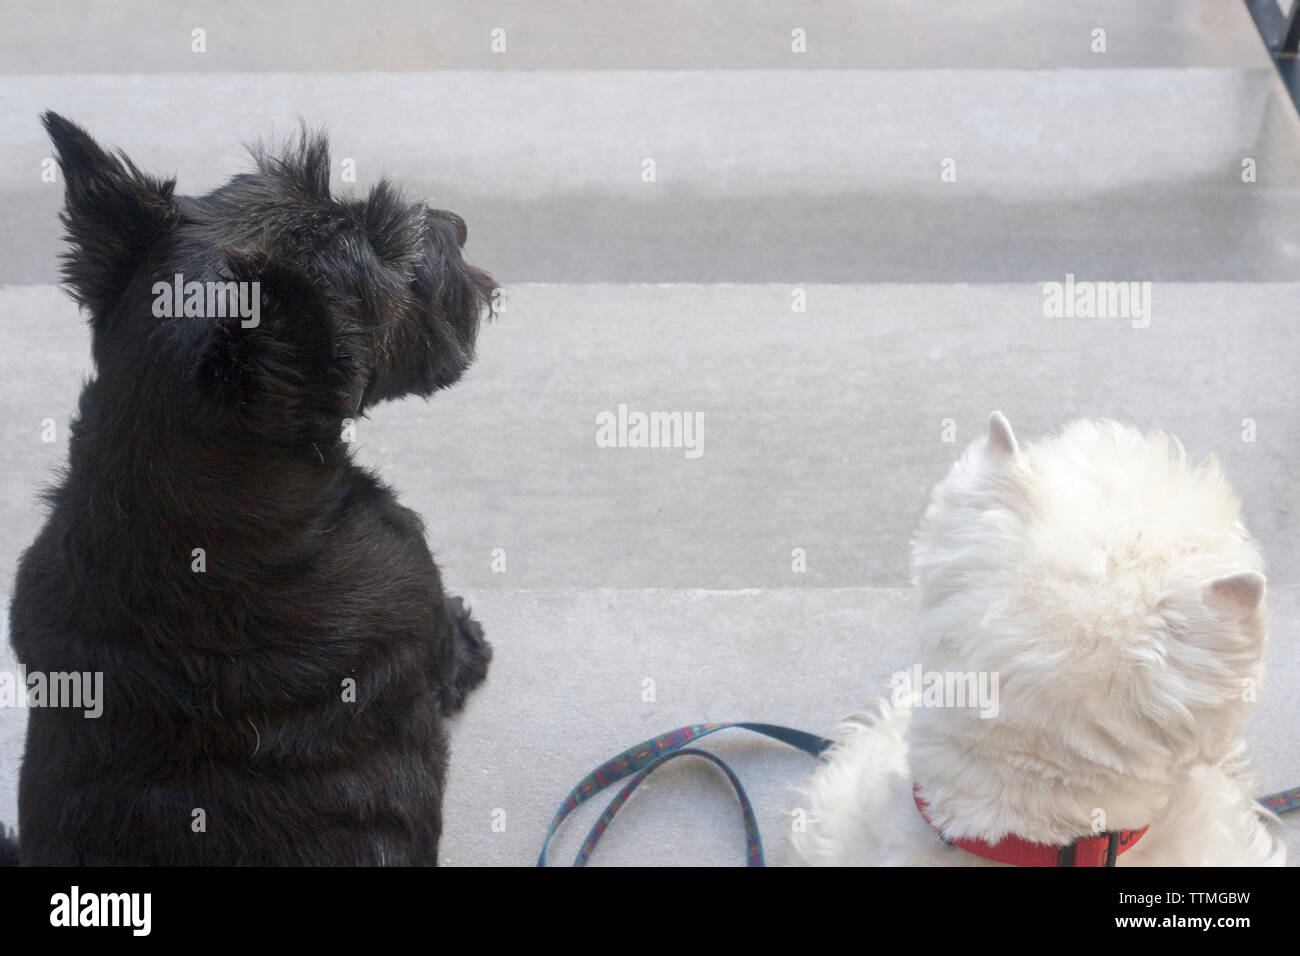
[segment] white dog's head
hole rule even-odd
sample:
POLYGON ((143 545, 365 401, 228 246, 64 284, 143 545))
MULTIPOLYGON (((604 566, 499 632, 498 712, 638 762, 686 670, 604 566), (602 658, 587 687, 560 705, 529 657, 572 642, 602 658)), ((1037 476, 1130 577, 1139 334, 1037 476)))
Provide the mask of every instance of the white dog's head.
POLYGON ((1180 765, 1224 757, 1238 739, 1258 681, 1267 626, 1262 555, 1240 520, 1238 503, 1215 460, 1192 467, 1178 441, 1163 434, 1146 435, 1112 422, 1079 421, 1039 444, 1020 448, 1006 420, 995 412, 987 437, 974 441, 936 489, 913 546, 913 567, 921 598, 920 639, 923 666, 929 671, 998 673, 998 715, 985 719, 973 708, 919 708, 913 715, 913 764, 919 780, 953 774, 952 760, 968 760, 970 774, 984 776, 981 797, 1016 790, 1015 774, 1031 775, 1058 799, 1096 800, 1141 826, 1142 793, 1158 794, 1180 765))

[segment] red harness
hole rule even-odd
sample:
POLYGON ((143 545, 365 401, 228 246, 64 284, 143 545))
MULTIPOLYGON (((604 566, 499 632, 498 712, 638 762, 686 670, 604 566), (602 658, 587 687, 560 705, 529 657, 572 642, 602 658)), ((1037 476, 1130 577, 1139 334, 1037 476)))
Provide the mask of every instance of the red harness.
POLYGON ((949 841, 936 827, 927 812, 928 804, 920 797, 918 784, 913 784, 914 799, 918 809, 925 820, 946 843, 987 859, 1021 867, 1114 867, 1118 856, 1135 845, 1148 829, 1112 831, 1080 839, 1070 844, 1059 846, 1031 842, 1017 836, 1009 836, 994 844, 978 839, 966 838, 949 841))

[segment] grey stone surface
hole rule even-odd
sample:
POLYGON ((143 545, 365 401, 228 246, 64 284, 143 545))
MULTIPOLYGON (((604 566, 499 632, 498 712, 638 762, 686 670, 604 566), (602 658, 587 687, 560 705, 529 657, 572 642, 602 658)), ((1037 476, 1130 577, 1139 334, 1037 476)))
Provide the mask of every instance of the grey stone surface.
POLYGON ((181 0, 163 5, 134 0, 90 7, 66 0, 33 5, 36 15, 8 17, 0 41, 0 71, 18 73, 85 72, 241 72, 596 69, 812 69, 948 67, 989 68, 1258 66, 1267 56, 1242 3, 1229 0, 1094 0, 1086 3, 1046 3, 1039 0, 925 0, 872 0, 868 2, 793 0, 759 5, 745 0, 661 0, 650 5, 636 0, 477 3, 472 0, 396 0, 359 7, 338 3, 181 0), (806 53, 792 54, 791 30, 806 30, 806 53), (206 30, 206 53, 192 53, 192 30, 206 30), (1106 53, 1093 52, 1092 30, 1106 29, 1106 53), (495 28, 505 29, 505 52, 494 53, 490 41, 495 28))
POLYGON ((11 227, 0 236, 0 283, 50 282, 56 273, 60 184, 41 182, 41 163, 51 152, 36 117, 42 109, 57 108, 157 173, 179 173, 181 192, 205 191, 248 165, 241 143, 293 128, 299 116, 331 127, 336 161, 354 159, 359 188, 388 173, 416 194, 461 213, 470 224, 470 251, 504 282, 1035 281, 1070 271, 1104 280, 1300 280, 1300 123, 1271 66, 1244 69, 596 72, 364 74, 204 74, 7 77, 0 86, 0 123, 11 133, 0 146, 0 197, 11 227), (956 182, 941 182, 941 163, 955 161, 956 182), (655 160, 655 183, 641 181, 645 158, 655 160), (1243 183, 1241 163, 1256 163, 1256 182, 1243 183))
MULTIPOLYGON (((506 311, 480 335, 479 363, 459 385, 430 399, 380 406, 357 426, 356 458, 376 468, 424 518, 450 585, 465 588, 663 587, 706 588, 896 586, 907 584, 907 543, 930 488, 996 409, 1006 412, 1022 440, 1031 441, 1075 416, 1111 417, 1175 433, 1196 458, 1219 454, 1280 584, 1296 583, 1300 568, 1296 515, 1300 437, 1293 399, 1300 326, 1281 317, 1300 292, 1294 284, 1156 284, 1152 287, 1151 325, 1137 330, 1128 319, 1044 319, 1041 284, 806 286, 807 313, 791 312, 791 286, 524 285, 508 289, 506 311), (597 416, 624 403, 632 410, 700 412, 704 422, 702 457, 688 460, 684 449, 597 448, 597 416), (807 553, 807 573, 791 571, 795 547, 807 553), (492 571, 492 550, 505 549, 506 573, 492 571), (955 422, 955 443, 943 442, 944 419, 955 422), (1245 419, 1254 420, 1255 442, 1243 441, 1245 419)), ((71 303, 53 287, 0 288, 0 539, 0 593, 8 592, 16 559, 39 525, 35 494, 66 456, 66 426, 88 358, 87 334, 71 303), (57 443, 41 442, 42 422, 55 419, 57 443)))

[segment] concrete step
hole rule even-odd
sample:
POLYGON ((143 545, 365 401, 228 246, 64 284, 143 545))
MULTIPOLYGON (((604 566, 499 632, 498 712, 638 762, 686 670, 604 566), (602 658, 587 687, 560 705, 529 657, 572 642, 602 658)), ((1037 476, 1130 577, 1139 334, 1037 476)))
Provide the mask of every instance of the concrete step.
POLYGON ((354 159, 360 188, 388 173, 414 193, 462 214, 470 222, 470 253, 504 282, 696 282, 1037 281, 1071 272, 1107 280, 1300 280, 1300 122, 1270 64, 1247 68, 849 71, 555 72, 344 74, 15 75, 6 79, 0 121, 12 134, 0 148, 0 195, 11 226, 0 238, 0 283, 48 283, 56 277, 62 185, 40 181, 41 162, 52 152, 36 118, 42 109, 57 108, 160 174, 179 172, 181 192, 204 192, 248 165, 240 143, 292 127, 302 115, 333 130, 335 160, 354 159), (655 160, 655 182, 641 179, 645 159, 655 160), (1256 182, 1242 182, 1245 160, 1254 161, 1256 182), (167 96, 142 95, 165 81, 167 96), (942 181, 947 159, 957 179, 942 181))
MULTIPOLYGON (((1220 455, 1279 583, 1296 581, 1300 563, 1295 505, 1300 448, 1292 397, 1300 328, 1280 313, 1300 292, 1296 284, 1154 284, 1149 328, 1134 328, 1132 319, 1044 319, 1041 284, 806 286, 808 312, 792 313, 790 285, 513 286, 503 315, 481 334, 479 363, 459 385, 427 402, 411 400, 381 407, 358 425, 356 457, 385 476, 405 503, 421 513, 450 585, 461 588, 666 587, 705 588, 895 586, 908 583, 908 541, 933 486, 968 442, 983 433, 990 410, 1003 409, 1023 441, 1032 441, 1073 417, 1111 417, 1175 433, 1195 458, 1220 455), (691 459, 686 448, 597 447, 597 417, 622 405, 633 411, 702 414, 702 455, 691 459), (807 572, 792 571, 792 550, 806 552, 807 572), (494 548, 505 550, 505 573, 492 570, 494 548), (944 419, 954 422, 954 442, 944 442, 944 419), (1254 422, 1254 442, 1244 441, 1247 418, 1254 422)), ((40 526, 36 495, 66 458, 66 429, 88 361, 87 333, 72 304, 54 286, 0 288, 0 380, 7 382, 0 419, 0 594, 9 590, 16 559, 40 526), (57 443, 41 443, 42 420, 58 422, 57 443)))
MULTIPOLYGON (((825 733, 843 716, 887 695, 890 674, 912 666, 912 597, 906 588, 724 590, 471 590, 466 594, 496 649, 490 679, 474 696, 453 729, 453 764, 445 810, 444 862, 455 865, 528 865, 534 861, 550 819, 570 788, 597 765, 635 743, 686 723, 753 719, 825 733), (646 680, 653 681, 654 701, 646 701, 646 680), (504 833, 492 828, 504 810, 504 833)), ((745 833, 726 779, 697 761, 681 760, 658 772, 618 816, 594 861, 598 865, 736 865, 742 860, 745 833)), ((1270 588, 1273 628, 1267 660, 1268 680, 1247 731, 1261 795, 1300 783, 1300 760, 1291 731, 1300 724, 1300 699, 1288 691, 1300 678, 1300 587, 1270 588)), ((798 751, 734 730, 704 743, 731 762, 754 802, 770 854, 781 846, 812 762, 798 751)), ((14 791, 25 713, 0 709, 0 820, 14 820, 14 791)), ((577 810, 562 830, 551 857, 553 863, 569 862, 609 798, 601 797, 577 810)), ((1291 815, 1284 824, 1293 863, 1300 863, 1300 815, 1291 815)), ((5 634, 0 634, 0 670, 15 667, 5 634)))
POLYGON ((124 0, 109 8, 91 9, 67 0, 42 3, 40 16, 10 18, 0 39, 0 71, 12 73, 101 72, 230 72, 411 71, 439 69, 672 69, 996 67, 1033 68, 1139 66, 1175 67, 1260 65, 1267 56, 1243 4, 1229 0, 1091 0, 1087 3, 1047 4, 1032 0, 985 0, 976 6, 959 0, 874 0, 870 3, 788 0, 776 5, 724 0, 701 4, 685 0, 609 0, 597 5, 569 0, 541 5, 521 0, 443 0, 434 8, 417 0, 391 0, 359 11, 348 3, 295 0, 268 5, 251 0, 226 0, 218 6, 199 0, 183 0, 161 7, 138 0, 124 0), (792 55, 791 30, 806 31, 806 53, 792 55), (206 53, 191 52, 193 29, 206 31, 206 53), (1093 52, 1093 29, 1106 29, 1106 53, 1093 52), (505 51, 492 50, 492 29, 505 29, 505 51))

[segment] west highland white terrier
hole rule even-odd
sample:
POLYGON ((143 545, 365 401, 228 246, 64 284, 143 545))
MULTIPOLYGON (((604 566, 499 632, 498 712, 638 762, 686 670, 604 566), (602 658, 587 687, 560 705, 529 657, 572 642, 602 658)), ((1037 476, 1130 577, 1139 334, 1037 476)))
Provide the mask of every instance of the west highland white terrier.
POLYGON ((1267 627, 1262 554, 1239 518, 1239 505, 1215 460, 1193 467, 1178 440, 1108 422, 1076 421, 1048 440, 1021 450, 1004 416, 994 412, 987 437, 974 441, 935 490, 913 545, 914 580, 920 593, 918 666, 895 676, 893 699, 843 721, 808 788, 808 827, 794 836, 795 858, 802 863, 840 865, 1282 865, 1286 855, 1244 769, 1243 723, 1260 682, 1267 627))

